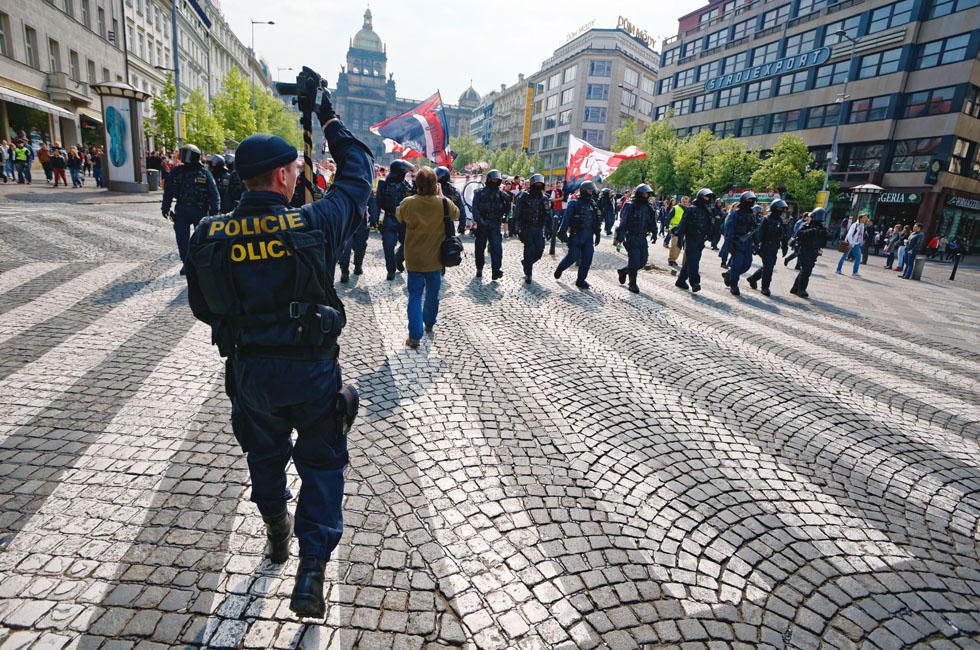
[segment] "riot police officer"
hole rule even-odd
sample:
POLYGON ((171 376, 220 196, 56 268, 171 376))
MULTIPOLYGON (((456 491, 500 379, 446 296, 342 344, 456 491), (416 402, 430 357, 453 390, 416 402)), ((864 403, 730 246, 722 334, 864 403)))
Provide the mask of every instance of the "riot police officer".
POLYGON ((746 280, 753 289, 757 289, 757 283, 761 278, 762 284, 761 293, 766 296, 771 296, 770 286, 773 271, 781 245, 785 236, 785 226, 783 222, 783 216, 787 210, 788 206, 784 200, 778 199, 770 204, 768 215, 763 218, 756 235, 756 240, 760 257, 763 266, 750 276, 746 280))
POLYGON ((346 322, 345 311, 329 280, 340 250, 358 227, 371 191, 373 159, 369 149, 355 138, 336 116, 327 92, 316 111, 324 130, 325 138, 338 167, 332 189, 317 201, 293 210, 288 206, 299 174, 296 149, 278 136, 257 133, 244 139, 237 149, 236 166, 248 189, 234 213, 206 219, 193 235, 188 262, 188 301, 195 316, 212 327, 212 339, 226 360, 226 390, 232 402, 231 422, 235 437, 246 453, 252 488, 251 497, 266 523, 270 561, 280 564, 288 559, 292 524, 287 505, 291 495, 287 487, 286 465, 292 456, 301 481, 294 522, 300 558, 289 609, 301 616, 322 617, 325 611, 323 587, 325 565, 342 536, 343 473, 348 461, 346 434, 357 410, 355 391, 342 385, 337 340, 346 322), (291 440, 292 428, 298 432, 295 447, 291 440))
POLYGON ((533 265, 540 260, 544 250, 544 242, 545 228, 550 225, 551 215, 550 201, 544 194, 545 182, 542 174, 533 174, 530 180, 530 188, 518 196, 514 210, 515 219, 518 223, 519 235, 524 247, 524 254, 522 262, 526 284, 531 284, 533 265))
POLYGON ((218 190, 220 207, 219 212, 223 214, 232 211, 229 206, 228 193, 230 179, 226 169, 224 157, 222 155, 214 154, 209 158, 209 168, 218 190))
MULTIPOLYGON (((220 198, 215 181, 211 173, 202 166, 200 149, 192 144, 186 144, 180 148, 178 158, 183 164, 176 167, 171 171, 165 184, 162 202, 162 212, 165 218, 172 219, 179 253, 181 260, 186 262, 187 252, 191 226, 196 227, 203 217, 218 214, 220 206, 220 198), (171 203, 177 202, 171 215, 171 203)), ((182 266, 180 273, 185 274, 186 267, 182 266)))
POLYGON ((222 212, 229 212, 234 210, 237 206, 245 189, 239 174, 234 168, 235 157, 234 154, 227 154, 224 156, 228 178, 228 207, 222 212))
POLYGON ((475 192, 472 205, 474 220, 476 224, 475 260, 476 264, 476 278, 482 277, 482 270, 485 263, 485 251, 489 247, 493 281, 503 277, 502 266, 502 247, 501 224, 511 207, 512 196, 501 189, 503 177, 498 170, 493 169, 488 172, 484 186, 475 192))
POLYGON ((385 212, 381 227, 383 248, 387 272, 386 280, 394 280, 396 270, 401 273, 405 270, 403 248, 405 237, 405 225, 396 220, 396 209, 403 199, 413 193, 412 186, 405 178, 406 173, 414 168, 411 164, 403 160, 394 160, 391 165, 388 174, 383 181, 379 181, 377 191, 379 208, 385 212))
POLYGON ((725 223, 725 244, 731 256, 728 272, 721 274, 726 286, 730 287, 730 292, 736 296, 740 295, 738 284, 739 277, 751 267, 754 231, 757 224, 756 218, 753 208, 756 203, 756 194, 750 190, 743 192, 740 196, 738 209, 731 213, 725 223))
POLYGON ((724 201, 721 199, 716 199, 713 207, 711 211, 712 218, 710 234, 711 250, 718 250, 718 243, 722 235, 724 222, 726 216, 724 208, 724 201))
POLYGON ((616 214, 614 198, 609 188, 604 188, 601 192, 599 199, 599 208, 603 221, 606 235, 611 235, 613 226, 615 221, 616 214))
POLYGON ((451 200, 459 210, 460 218, 459 224, 462 226, 465 222, 462 201, 459 193, 451 181, 451 171, 445 166, 438 166, 435 171, 441 190, 443 196, 451 200))
POLYGON ((693 205, 686 209, 676 230, 676 236, 684 242, 684 259, 675 286, 685 290, 689 288, 687 280, 690 279, 690 289, 695 292, 701 291, 699 266, 705 241, 710 235, 712 226, 713 214, 712 204, 714 197, 714 192, 708 188, 702 188, 697 194, 693 205))
POLYGON ((340 281, 345 284, 349 282, 350 261, 352 250, 354 258, 354 274, 359 275, 363 273, 362 266, 370 233, 369 222, 377 222, 379 211, 376 196, 372 193, 369 197, 365 215, 361 218, 360 222, 351 239, 342 249, 338 260, 341 271, 340 281))
POLYGON ((647 264, 649 250, 647 235, 652 234, 652 240, 655 244, 658 227, 655 208, 650 203, 652 188, 646 184, 638 185, 632 195, 632 200, 624 205, 620 212, 620 222, 616 230, 615 241, 619 243, 624 242, 628 253, 627 266, 617 270, 620 284, 624 284, 629 279, 629 291, 639 293, 637 282, 637 272, 647 264))
POLYGON ((570 201, 564 213, 560 228, 559 238, 568 244, 568 252, 559 264, 554 274, 555 279, 559 279, 564 270, 577 262, 578 270, 576 286, 583 289, 591 288, 586 279, 590 269, 594 253, 594 246, 599 244, 602 224, 601 216, 595 194, 597 189, 593 181, 584 181, 579 188, 579 196, 570 201))
POLYGON ((799 273, 790 291, 790 293, 806 299, 809 295, 807 290, 809 279, 821 248, 826 245, 828 233, 824 225, 826 217, 826 209, 818 208, 810 214, 810 221, 801 227, 796 235, 800 268, 799 273))

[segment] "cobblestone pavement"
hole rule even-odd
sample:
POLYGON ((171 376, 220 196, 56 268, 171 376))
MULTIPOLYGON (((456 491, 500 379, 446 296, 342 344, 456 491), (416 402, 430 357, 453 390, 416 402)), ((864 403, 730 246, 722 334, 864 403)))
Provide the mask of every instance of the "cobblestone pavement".
MULTIPOLYGON (((871 263, 862 280, 836 276, 821 263, 809 303, 787 296, 792 274, 779 267, 771 300, 745 288, 739 301, 723 290, 715 256, 705 254, 705 290, 696 296, 678 291, 666 270, 641 274, 641 296, 625 292, 613 270, 623 259, 604 239, 586 293, 551 277, 556 261, 545 255, 533 286, 522 284, 517 242, 505 242, 505 278, 493 283, 472 278, 472 256, 447 274, 436 332, 415 351, 406 349, 404 281, 384 282, 378 238, 371 239, 366 273, 341 288, 351 322, 342 339, 345 377, 362 391, 362 416, 351 435, 344 538, 328 569, 329 605, 325 622, 297 621, 287 608, 296 559, 277 567, 263 560, 264 527, 248 497, 247 468, 231 434, 220 361, 206 331, 189 313, 171 232, 153 205, 60 205, 7 201, 0 208, 0 649, 213 647, 411 649, 430 648, 980 648, 980 340, 975 272, 965 271, 953 284, 927 273, 924 283, 904 282, 871 263)), ((657 244, 650 259, 663 266, 666 252, 657 244)))

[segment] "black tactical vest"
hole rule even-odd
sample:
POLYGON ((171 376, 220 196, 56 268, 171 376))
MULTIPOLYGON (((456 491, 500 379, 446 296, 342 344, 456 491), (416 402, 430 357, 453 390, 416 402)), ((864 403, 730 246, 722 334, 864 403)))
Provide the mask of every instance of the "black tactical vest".
POLYGON ((486 221, 493 223, 499 223, 507 210, 506 200, 504 192, 498 189, 492 189, 484 187, 477 191, 481 192, 479 205, 481 217, 486 221))
POLYGON ((183 208, 189 208, 205 212, 210 207, 209 192, 209 185, 207 180, 208 172, 202 167, 192 171, 190 167, 185 167, 178 180, 177 193, 177 205, 183 208))
POLYGON ((645 237, 653 222, 654 218, 653 210, 649 203, 645 202, 640 203, 635 201, 631 203, 631 211, 627 218, 626 227, 626 236, 645 237))
POLYGON ((334 345, 346 321, 344 308, 335 291, 327 271, 328 242, 322 231, 313 228, 308 214, 300 210, 277 206, 268 211, 255 214, 228 214, 202 220, 193 239, 190 251, 202 293, 209 309, 222 319, 213 329, 214 342, 223 356, 250 345, 330 347, 334 345))
POLYGON ((597 222, 598 207, 595 199, 583 196, 579 196, 577 203, 577 209, 570 219, 569 226, 572 234, 576 235, 582 232, 596 230, 597 222))
POLYGON ((394 224, 396 217, 395 211, 405 197, 410 194, 410 187, 407 182, 403 180, 396 182, 387 178, 380 189, 379 198, 379 207, 385 211, 385 220, 391 220, 394 224))
POLYGON ((549 223, 550 219, 550 204, 543 194, 534 194, 527 191, 523 196, 524 205, 522 206, 521 217, 522 225, 527 227, 534 228, 543 227, 549 223))

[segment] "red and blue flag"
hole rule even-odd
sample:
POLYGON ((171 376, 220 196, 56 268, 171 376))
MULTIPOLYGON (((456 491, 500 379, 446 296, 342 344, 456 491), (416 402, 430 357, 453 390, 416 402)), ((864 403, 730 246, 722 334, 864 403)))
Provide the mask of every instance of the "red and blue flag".
POLYGON ((411 110, 370 127, 371 132, 383 138, 391 140, 409 150, 417 151, 438 165, 453 166, 448 144, 449 133, 442 100, 439 91, 411 110))

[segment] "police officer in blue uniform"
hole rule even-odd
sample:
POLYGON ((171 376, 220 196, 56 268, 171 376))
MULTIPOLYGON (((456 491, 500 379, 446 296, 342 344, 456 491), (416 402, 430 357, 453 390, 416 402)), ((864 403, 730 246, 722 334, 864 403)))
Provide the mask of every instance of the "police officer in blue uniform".
POLYGON ((340 282, 349 283, 351 254, 353 251, 354 265, 353 274, 358 275, 363 273, 362 265, 365 256, 370 233, 369 224, 378 221, 379 211, 376 196, 372 193, 369 197, 365 215, 361 220, 350 241, 343 248, 338 259, 341 272, 340 282))
POLYGON ((394 279, 396 271, 401 272, 405 271, 403 247, 405 239, 406 227, 404 223, 399 223, 396 218, 396 209, 403 199, 414 193, 411 185, 405 178, 406 174, 413 169, 411 164, 403 160, 394 160, 391 165, 386 178, 378 183, 377 194, 379 208, 384 211, 384 217, 381 228, 383 248, 387 272, 386 279, 390 281, 394 279))
POLYGON ((245 189, 239 174, 234 168, 235 157, 234 154, 226 154, 224 157, 228 180, 228 208, 221 211, 224 213, 233 211, 237 206, 245 189))
POLYGON ((228 191, 230 180, 223 155, 213 154, 209 161, 209 168, 218 190, 219 196, 219 213, 224 214, 233 210, 229 205, 228 191))
POLYGON ((725 285, 729 287, 732 295, 739 296, 738 279, 751 267, 754 231, 758 222, 752 208, 756 205, 756 195, 751 191, 745 191, 740 196, 738 209, 730 214, 725 224, 725 245, 731 256, 728 271, 722 274, 725 285))
POLYGON ((441 190, 443 196, 451 200, 459 210, 461 224, 463 219, 463 207, 461 198, 457 190, 451 181, 451 171, 445 166, 438 166, 435 171, 441 190))
POLYGON ((750 286, 755 290, 760 279, 762 283, 761 293, 766 296, 771 296, 770 284, 780 247, 785 237, 785 226, 783 222, 783 216, 787 210, 788 206, 784 200, 778 199, 770 204, 769 211, 760 224, 756 236, 756 242, 763 267, 758 269, 750 276, 746 278, 750 286))
POLYGON ((601 192, 599 199, 599 206, 603 221, 606 235, 611 235, 616 216, 614 198, 609 188, 604 188, 601 192))
MULTIPOLYGON (((246 454, 252 486, 251 496, 266 524, 271 562, 287 561, 292 522, 286 507, 291 495, 287 487, 286 466, 291 456, 301 480, 294 524, 301 557, 289 607, 300 616, 323 617, 325 609, 323 587, 325 565, 342 536, 343 473, 348 461, 346 435, 357 409, 355 392, 341 384, 337 339, 347 319, 330 279, 340 251, 359 226, 372 188, 373 154, 337 119, 327 92, 315 111, 324 127, 325 138, 338 167, 331 190, 321 200, 294 210, 288 206, 298 177, 296 148, 277 136, 259 133, 245 138, 236 151, 236 166, 248 189, 234 213, 205 219, 194 234, 188 259, 188 301, 195 316, 212 327, 212 339, 226 361, 226 388, 232 403, 231 421, 235 437, 246 454), (290 435, 294 428, 298 435, 294 446, 290 435)), ((315 88, 307 88, 308 97, 315 97, 315 88)))
POLYGON ((526 284, 530 284, 532 280, 533 265, 541 259, 544 249, 545 228, 550 225, 551 217, 550 200, 544 195, 545 181, 542 174, 533 174, 530 180, 530 186, 528 190, 521 193, 517 198, 514 210, 514 216, 519 225, 519 236, 524 248, 524 253, 522 262, 526 284))
POLYGON ((497 170, 493 169, 488 172, 484 186, 475 192, 472 204, 473 217, 476 225, 475 258, 477 279, 481 277, 485 259, 485 251, 489 247, 493 281, 503 277, 502 266, 502 247, 501 224, 510 210, 513 196, 501 189, 503 175, 497 170))
POLYGON ((617 243, 624 242, 628 254, 627 267, 618 269, 619 283, 624 284, 629 279, 629 291, 639 293, 637 282, 637 272, 647 264, 649 243, 646 235, 652 234, 652 242, 655 243, 658 229, 656 212, 649 200, 652 194, 652 188, 646 184, 641 184, 634 190, 631 201, 625 204, 620 212, 620 222, 616 230, 615 240, 617 243))
POLYGON ((721 199, 716 199, 713 207, 711 211, 712 217, 712 221, 709 236, 712 250, 718 250, 718 243, 722 235, 724 222, 726 216, 724 208, 724 201, 721 199))
POLYGON ((555 279, 559 279, 564 270, 577 262, 578 270, 576 286, 583 289, 591 288, 586 279, 590 269, 594 252, 594 246, 599 244, 602 222, 596 197, 596 187, 593 181, 584 181, 579 188, 579 196, 569 202, 562 219, 559 235, 560 240, 568 243, 568 252, 559 264, 554 274, 555 279))
POLYGON ((824 225, 826 217, 826 209, 818 208, 811 213, 811 219, 800 228, 796 235, 800 268, 799 273, 790 291, 790 293, 806 299, 809 295, 807 291, 809 279, 821 248, 825 246, 829 235, 824 225))
POLYGON ((684 244, 684 258, 681 270, 675 283, 677 287, 685 290, 689 288, 687 280, 690 280, 690 288, 694 293, 701 290, 699 266, 705 242, 711 236, 712 222, 714 217, 712 205, 714 198, 714 192, 708 188, 702 188, 697 194, 693 205, 686 209, 676 230, 676 234, 684 244))
MULTIPOLYGON (((164 217, 172 220, 181 261, 186 262, 187 252, 191 226, 196 227, 203 217, 218 214, 220 206, 220 198, 214 178, 208 170, 202 166, 200 149, 192 144, 186 144, 179 149, 179 160, 183 163, 171 171, 165 185, 161 208, 164 217), (176 201, 173 213, 171 213, 171 204, 176 201)), ((180 273, 185 274, 186 267, 182 266, 180 273)))

